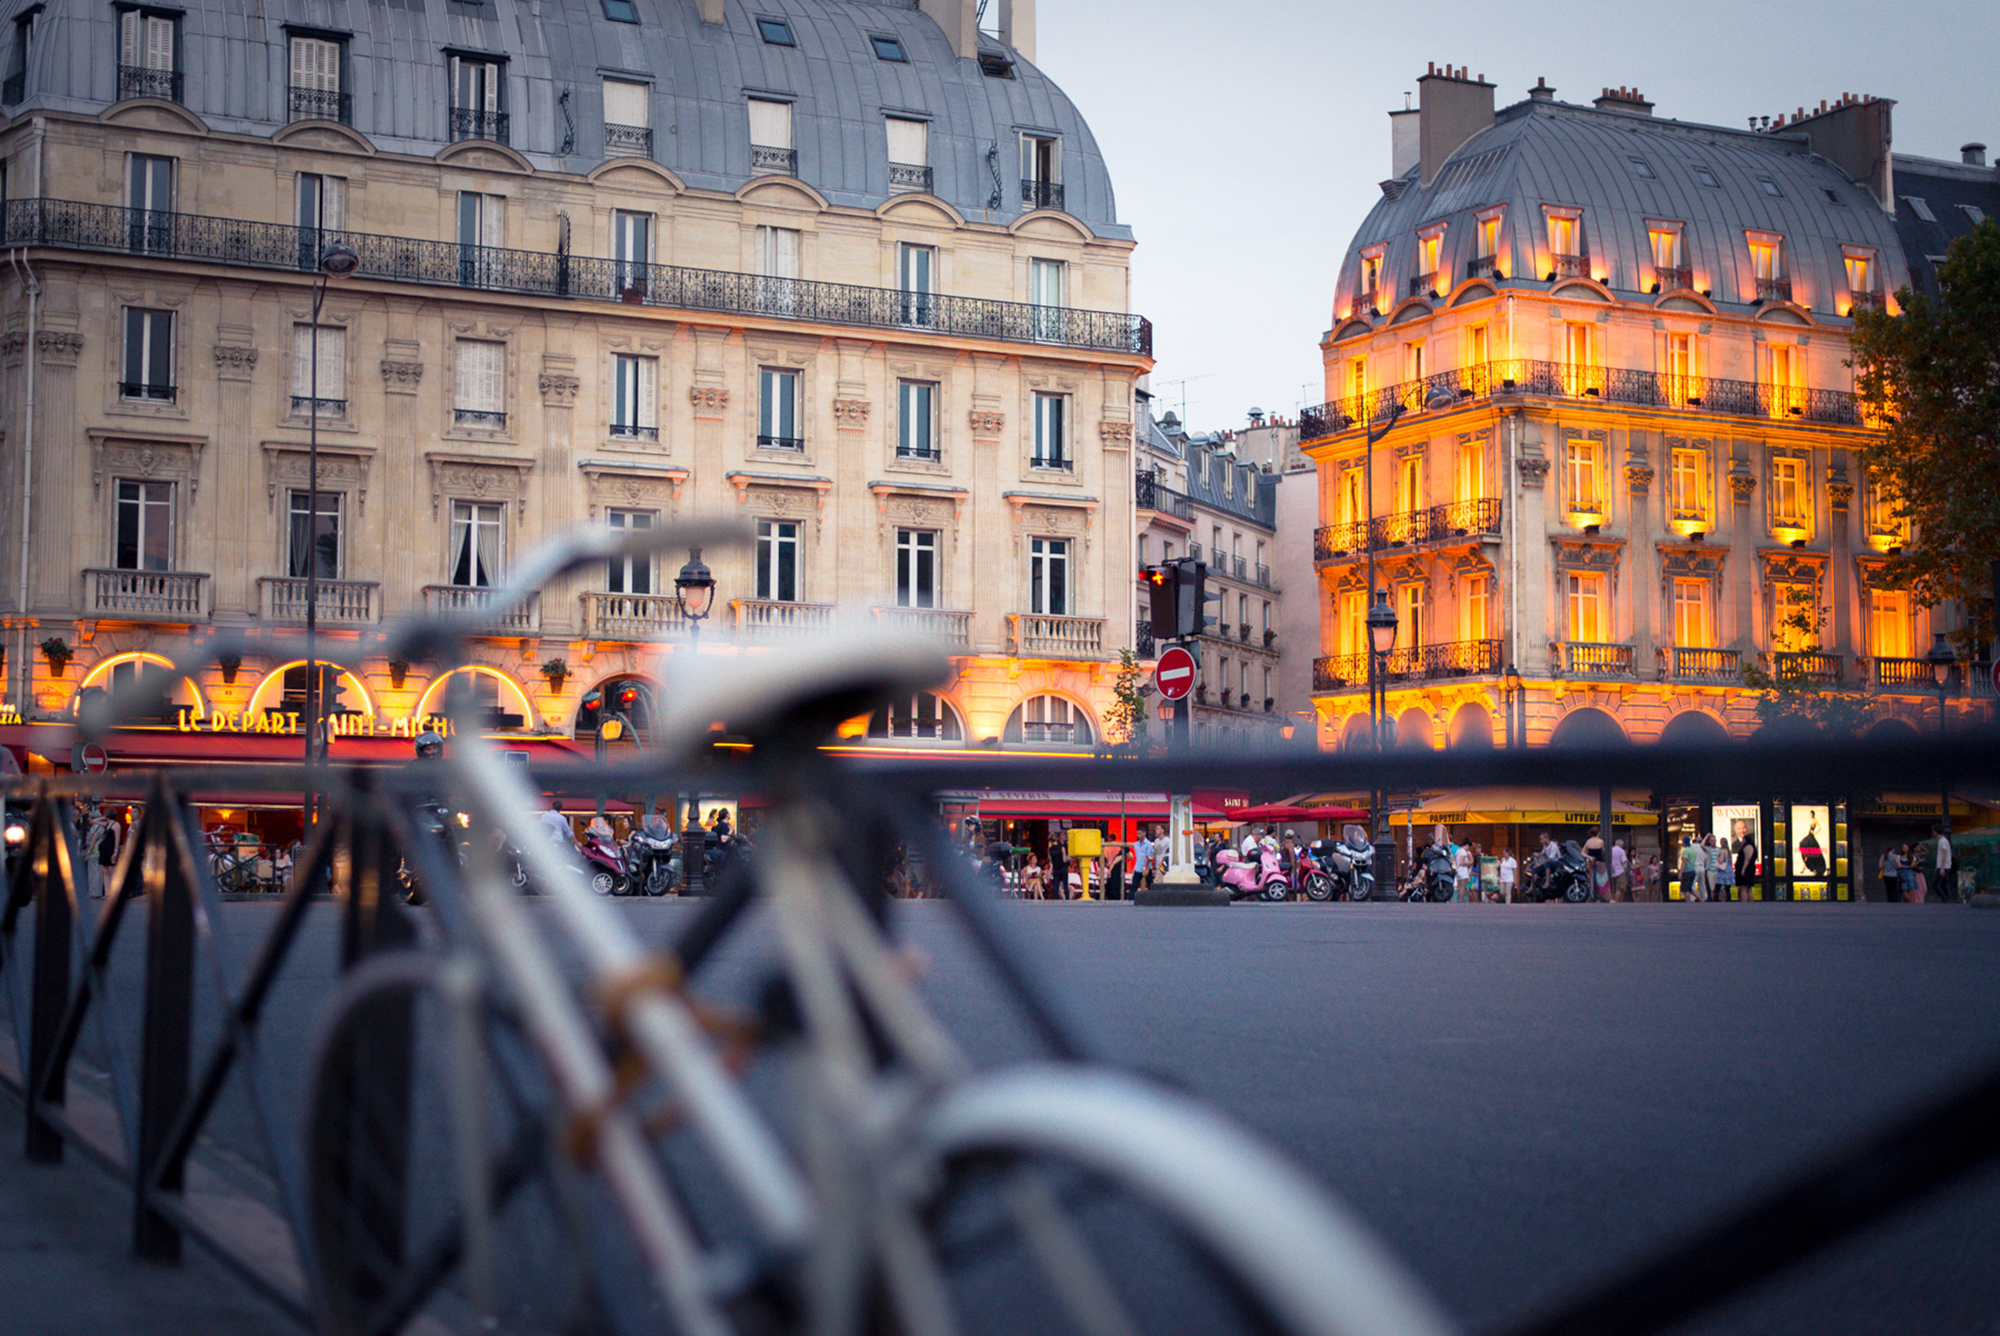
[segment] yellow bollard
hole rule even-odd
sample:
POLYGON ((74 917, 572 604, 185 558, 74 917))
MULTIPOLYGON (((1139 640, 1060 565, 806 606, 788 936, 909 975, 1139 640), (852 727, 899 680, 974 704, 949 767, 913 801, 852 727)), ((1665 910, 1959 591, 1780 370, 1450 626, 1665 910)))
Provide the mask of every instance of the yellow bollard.
POLYGON ((1073 828, 1068 831, 1067 851, 1071 859, 1081 859, 1081 889, 1078 899, 1090 900, 1090 862, 1102 854, 1102 833, 1094 828, 1073 828))

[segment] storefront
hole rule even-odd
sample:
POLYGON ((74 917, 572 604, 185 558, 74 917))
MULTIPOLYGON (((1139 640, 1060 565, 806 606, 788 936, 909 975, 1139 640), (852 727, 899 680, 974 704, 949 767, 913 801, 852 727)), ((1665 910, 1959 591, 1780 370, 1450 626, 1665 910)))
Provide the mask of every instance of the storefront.
POLYGON ((1703 841, 1713 835, 1717 857, 1728 857, 1734 867, 1748 867, 1752 875, 1732 887, 1712 889, 1711 896, 1722 900, 1846 902, 1859 898, 1856 879, 1857 861, 1852 855, 1848 801, 1840 796, 1804 794, 1727 801, 1678 795, 1663 798, 1659 820, 1668 874, 1664 888, 1666 899, 1682 899, 1676 874, 1680 850, 1688 839, 1703 841))

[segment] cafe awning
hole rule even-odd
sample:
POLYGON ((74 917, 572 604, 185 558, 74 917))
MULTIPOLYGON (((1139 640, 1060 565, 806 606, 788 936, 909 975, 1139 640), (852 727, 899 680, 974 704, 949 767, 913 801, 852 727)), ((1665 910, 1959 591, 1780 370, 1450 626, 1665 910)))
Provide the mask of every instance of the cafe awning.
MULTIPOLYGON (((1596 826, 1599 821, 1599 793, 1591 789, 1542 786, 1496 786, 1450 790, 1427 795, 1413 817, 1418 823, 1568 826, 1596 826)), ((1614 792, 1612 807, 1613 826, 1644 826, 1657 822, 1659 814, 1645 806, 1645 794, 1638 790, 1614 792)), ((1412 812, 1401 810, 1389 813, 1393 824, 1404 824, 1412 820, 1412 812)))
MULTIPOLYGON (((979 816, 1024 819, 1150 819, 1165 820, 1170 816, 1168 795, 1159 792, 1121 794, 1114 791, 970 791, 951 795, 954 801, 977 800, 979 816)), ((1195 802, 1193 812, 1195 820, 1218 820, 1224 815, 1220 810, 1195 802)))

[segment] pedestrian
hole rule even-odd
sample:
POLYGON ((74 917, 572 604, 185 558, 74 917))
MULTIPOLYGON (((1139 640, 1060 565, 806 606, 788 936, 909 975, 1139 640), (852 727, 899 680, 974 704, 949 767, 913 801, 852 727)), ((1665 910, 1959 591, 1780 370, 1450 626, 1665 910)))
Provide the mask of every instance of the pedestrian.
POLYGON ((1502 903, 1512 904, 1517 878, 1518 864, 1510 848, 1502 848, 1498 868, 1498 877, 1502 903))
POLYGON ((1921 903, 1915 869, 1912 844, 1906 842, 1896 847, 1895 860, 1899 892, 1902 900, 1907 903, 1921 903))
POLYGON ((1631 898, 1630 885, 1630 864, 1624 841, 1621 837, 1614 840, 1609 856, 1610 886, 1612 900, 1629 902, 1631 898))
POLYGON ((104 818, 95 802, 85 804, 82 809, 82 872, 88 895, 92 898, 102 898, 105 893, 105 864, 100 858, 100 846, 108 838, 115 842, 115 832, 104 818))
POLYGON ((1133 886, 1135 891, 1149 885, 1154 842, 1152 838, 1150 827, 1140 826, 1138 833, 1138 837, 1133 846, 1134 860, 1134 870, 1133 886))
POLYGON ((1929 880, 1924 869, 1924 851, 1921 843, 1913 843, 1906 846, 1912 884, 1911 902, 1918 904, 1926 903, 1929 893, 1929 880))
POLYGON ((1711 871, 1712 882, 1715 888, 1715 897, 1719 902, 1735 899, 1735 873, 1734 852, 1729 846, 1728 838, 1724 836, 1717 844, 1712 854, 1711 871))
POLYGON ((1107 901, 1121 900, 1125 899, 1127 847, 1119 845, 1106 846, 1105 856, 1108 866, 1104 874, 1102 896, 1107 901))
POLYGON ((1470 845, 1450 845, 1454 882, 1453 903, 1466 903, 1471 883, 1473 865, 1470 845))
POLYGON ((1948 903, 1957 899, 1955 856, 1945 827, 1941 824, 1932 826, 1935 839, 1933 862, 1935 872, 1935 888, 1940 902, 1948 903))
POLYGON ((1645 885, 1644 896, 1648 903, 1657 903, 1663 900, 1662 884, 1665 872, 1660 853, 1654 853, 1649 859, 1644 871, 1645 885))
POLYGON ((1745 903, 1753 898, 1753 890, 1760 873, 1759 855, 1752 822, 1738 817, 1732 823, 1732 829, 1735 834, 1733 857, 1735 882, 1739 896, 1745 903))
POLYGON ((1021 898, 1043 899, 1045 890, 1045 877, 1044 870, 1037 855, 1031 848, 1021 871, 1020 892, 1021 898))
POLYGON ((1699 873, 1700 869, 1698 848, 1692 835, 1685 835, 1679 853, 1678 871, 1680 896, 1684 902, 1693 903, 1700 898, 1699 873))
POLYGON ((1606 901, 1610 898, 1608 865, 1606 861, 1604 841, 1600 833, 1593 833, 1586 841, 1583 847, 1593 896, 1597 901, 1606 901))
POLYGON ((1902 900, 1896 847, 1893 843, 1885 846, 1878 860, 1878 876, 1881 883, 1884 903, 1898 903, 1902 900))
POLYGON ((1262 828, 1253 826, 1248 829, 1243 840, 1240 850, 1243 861, 1247 863, 1253 863, 1257 858, 1260 850, 1261 838, 1263 833, 1262 828))

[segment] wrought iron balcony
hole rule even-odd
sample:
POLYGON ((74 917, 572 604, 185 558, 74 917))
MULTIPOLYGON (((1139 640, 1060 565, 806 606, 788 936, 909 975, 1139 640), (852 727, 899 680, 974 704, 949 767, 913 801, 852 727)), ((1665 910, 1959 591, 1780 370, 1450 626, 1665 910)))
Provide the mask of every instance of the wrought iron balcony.
MULTIPOLYGON (((372 624, 380 620, 379 584, 375 582, 322 578, 317 581, 315 620, 322 624, 351 625, 372 624)), ((296 577, 260 577, 258 581, 260 597, 260 614, 264 620, 303 624, 306 616, 308 580, 296 577)))
POLYGON ((505 430, 508 419, 507 413, 503 411, 455 408, 453 413, 454 425, 486 430, 505 430))
POLYGON ((86 587, 86 614, 114 619, 180 623, 203 622, 210 617, 211 577, 205 573, 142 571, 105 568, 88 568, 83 571, 86 587))
MULTIPOLYGON (((1382 658, 1383 681, 1393 684, 1498 675, 1502 666, 1502 642, 1497 639, 1478 639, 1396 649, 1382 658)), ((1314 691, 1339 691, 1364 688, 1368 680, 1368 653, 1339 656, 1322 656, 1314 661, 1314 691)))
POLYGON ((178 103, 183 102, 183 76, 182 71, 120 64, 118 71, 120 100, 143 97, 159 98, 178 103))
POLYGON ((1792 286, 1790 278, 1759 278, 1755 280, 1756 296, 1757 301, 1778 300, 1789 302, 1792 300, 1792 286))
POLYGON ((1776 651, 1762 656, 1765 671, 1781 683, 1810 683, 1820 685, 1839 685, 1843 678, 1842 659, 1837 655, 1815 651, 1776 651))
POLYGON ((891 162, 889 166, 889 183, 891 191, 915 191, 929 193, 933 188, 933 169, 927 165, 908 164, 891 162))
POLYGON ((1654 291, 1663 293, 1692 288, 1693 280, 1692 270, 1688 267, 1670 267, 1654 266, 1654 291))
POLYGON ((1486 536, 1497 536, 1500 532, 1503 507, 1500 498, 1479 498, 1378 517, 1371 522, 1366 520, 1319 527, 1315 534, 1315 561, 1324 562, 1373 550, 1426 546, 1486 536))
POLYGON ((1100 660, 1105 657, 1103 639, 1105 624, 1103 619, 1027 613, 1009 613, 1007 617, 1011 654, 1022 657, 1088 661, 1100 660))
POLYGON ((1407 293, 1411 296, 1437 296, 1443 279, 1440 271, 1434 270, 1429 272, 1415 275, 1409 280, 1407 293))
POLYGON ((1135 505, 1137 509, 1154 511, 1169 514, 1184 520, 1191 518, 1191 502, 1187 495, 1166 485, 1156 472, 1146 471, 1135 475, 1135 505))
POLYGON ((757 438, 758 447, 764 449, 802 451, 805 445, 804 438, 796 437, 760 434, 757 438))
MULTIPOLYGON (((425 610, 428 615, 462 615, 491 609, 494 591, 491 587, 439 584, 424 586, 425 610)), ((540 630, 540 596, 537 592, 529 595, 525 601, 502 610, 493 612, 484 629, 489 633, 514 633, 540 630)))
POLYGON ((22 71, 6 77, 4 83, 0 83, 0 104, 13 105, 23 101, 25 97, 26 73, 22 71))
POLYGON ((650 127, 605 123, 605 147, 607 156, 633 156, 650 157, 653 149, 653 132, 650 127))
POLYGON ((1094 740, 1088 724, 1077 722, 1056 722, 1024 721, 1019 725, 1021 732, 1020 742, 1059 745, 1088 745, 1094 740))
POLYGON ((641 642, 679 636, 689 627, 682 601, 678 595, 587 592, 580 595, 583 614, 583 634, 586 639, 641 642))
POLYGON ((1550 278, 1583 277, 1592 277, 1588 254, 1572 254, 1552 253, 1550 257, 1550 278))
POLYGON ((1046 208, 1060 210, 1064 208, 1064 186, 1058 182, 1023 179, 1021 194, 1022 203, 1031 208, 1046 208))
POLYGON ((294 417, 318 416, 338 418, 345 416, 347 401, 343 398, 331 398, 323 397, 315 399, 309 396, 292 395, 290 399, 290 412, 294 417))
POLYGON ((880 328, 908 327, 917 314, 934 333, 1151 356, 1153 327, 1142 316, 678 267, 556 253, 516 250, 184 214, 31 197, 6 201, 0 245, 146 254, 239 267, 311 271, 325 246, 337 240, 355 249, 360 262, 356 278, 428 285, 468 287, 558 299, 623 302, 635 272, 644 271, 642 302, 648 306, 880 328))
POLYGON ((836 605, 772 600, 736 599, 730 605, 735 616, 735 629, 740 636, 763 638, 822 633, 831 627, 836 605))
POLYGON ((477 110, 469 108, 455 107, 450 110, 451 137, 454 141, 469 140, 488 140, 505 145, 509 143, 510 116, 507 112, 477 110))
POLYGON ((753 175, 797 175, 797 149, 755 145, 751 145, 751 170, 753 175))
POLYGON ((120 397, 126 400, 138 400, 165 403, 174 403, 177 399, 177 387, 173 385, 160 385, 137 382, 120 382, 118 386, 120 397))
POLYGON ((1258 563, 1255 568, 1254 582, 1259 586, 1267 588, 1271 587, 1270 568, 1267 564, 1258 563))
POLYGON ((1500 260, 1498 255, 1472 258, 1466 262, 1466 278, 1471 279, 1497 279, 1501 277, 1498 271, 1500 260))
POLYGON ((334 120, 343 125, 352 125, 352 96, 348 92, 312 88, 292 85, 289 90, 289 111, 291 120, 314 119, 334 120))
POLYGON ((1551 645, 1554 671, 1573 677, 1631 677, 1634 672, 1634 651, 1632 645, 1594 642, 1563 642, 1551 645))
POLYGON ((878 606, 873 610, 878 620, 884 627, 932 638, 959 652, 969 652, 972 646, 971 629, 972 612, 966 611, 896 606, 878 606))
POLYGON ((659 429, 655 426, 643 426, 621 423, 611 423, 608 429, 608 434, 611 438, 620 439, 655 441, 659 440, 659 429))
POLYGON ((901 459, 931 462, 936 462, 941 458, 940 451, 935 447, 915 448, 905 448, 899 445, 896 452, 896 458, 901 459))
POLYGON ((1150 619, 1140 619, 1135 624, 1135 629, 1133 646, 1135 655, 1142 660, 1156 659, 1160 651, 1160 647, 1155 640, 1150 619))
POLYGON ((1741 679, 1737 651, 1725 649, 1673 646, 1655 648, 1661 679, 1672 681, 1735 683, 1741 679))

